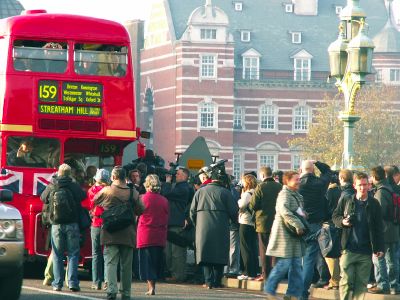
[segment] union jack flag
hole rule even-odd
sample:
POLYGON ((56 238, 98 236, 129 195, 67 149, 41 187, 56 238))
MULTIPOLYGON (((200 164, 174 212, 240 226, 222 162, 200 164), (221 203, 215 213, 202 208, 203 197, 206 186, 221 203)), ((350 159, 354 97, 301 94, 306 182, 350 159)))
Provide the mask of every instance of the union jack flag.
POLYGON ((48 174, 50 173, 36 173, 34 174, 33 183, 33 195, 39 195, 44 191, 46 187, 51 181, 51 179, 54 175, 54 173, 48 174))
POLYGON ((23 173, 10 170, 6 170, 5 174, 0 174, 0 188, 2 189, 6 189, 10 190, 15 193, 22 193, 23 175, 23 173))

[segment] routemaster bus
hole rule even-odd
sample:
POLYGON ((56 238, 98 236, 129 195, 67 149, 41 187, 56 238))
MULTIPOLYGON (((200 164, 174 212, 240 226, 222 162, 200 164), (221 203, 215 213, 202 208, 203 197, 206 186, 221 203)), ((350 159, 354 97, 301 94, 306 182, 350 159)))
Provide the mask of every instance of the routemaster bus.
MULTIPOLYGON (((26 257, 32 259, 49 255, 48 231, 41 223, 42 203, 39 196, 51 179, 60 163, 67 162, 73 169, 78 182, 82 179, 85 169, 90 166, 109 169, 122 163, 123 148, 136 139, 140 132, 136 126, 133 76, 129 34, 121 24, 111 21, 88 17, 60 14, 51 14, 41 10, 25 11, 22 15, 0 20, 0 155, 1 161, 0 188, 12 190, 15 194, 12 203, 21 213, 23 218, 26 257)), ((90 256, 90 234, 81 252, 83 261, 90 256)))

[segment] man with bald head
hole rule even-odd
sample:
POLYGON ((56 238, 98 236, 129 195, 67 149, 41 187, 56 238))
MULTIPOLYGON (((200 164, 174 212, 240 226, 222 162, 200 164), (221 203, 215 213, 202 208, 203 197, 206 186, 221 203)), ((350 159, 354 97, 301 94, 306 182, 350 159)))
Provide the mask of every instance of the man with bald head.
MULTIPOLYGON (((326 193, 331 179, 332 173, 329 166, 321 162, 312 160, 306 160, 302 162, 301 169, 300 186, 299 193, 303 196, 304 204, 304 208, 308 215, 308 221, 310 224, 311 233, 317 232, 321 228, 321 224, 326 220, 327 214, 327 206, 326 193), (318 178, 314 173, 315 167, 318 168, 321 174, 318 178)), ((316 238, 307 241, 306 253, 303 260, 304 286, 302 300, 307 300, 309 295, 309 289, 313 278, 315 265, 320 254, 320 250, 318 242, 316 238)))

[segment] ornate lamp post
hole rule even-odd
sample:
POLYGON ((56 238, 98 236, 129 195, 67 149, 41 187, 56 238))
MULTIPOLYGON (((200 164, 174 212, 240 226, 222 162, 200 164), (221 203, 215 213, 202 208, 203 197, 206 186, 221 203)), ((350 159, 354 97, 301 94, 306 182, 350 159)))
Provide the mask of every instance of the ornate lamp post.
POLYGON ((344 131, 344 147, 342 159, 342 168, 347 168, 351 163, 353 156, 353 134, 354 124, 361 118, 355 114, 354 108, 356 96, 361 87, 365 82, 365 78, 367 74, 371 73, 372 61, 372 57, 374 45, 371 39, 369 39, 365 32, 365 12, 359 7, 359 0, 347 0, 347 5, 342 11, 340 15, 339 38, 328 47, 330 66, 330 76, 336 78, 336 85, 339 91, 344 94, 345 102, 345 110, 340 112, 339 119, 343 121, 344 131))

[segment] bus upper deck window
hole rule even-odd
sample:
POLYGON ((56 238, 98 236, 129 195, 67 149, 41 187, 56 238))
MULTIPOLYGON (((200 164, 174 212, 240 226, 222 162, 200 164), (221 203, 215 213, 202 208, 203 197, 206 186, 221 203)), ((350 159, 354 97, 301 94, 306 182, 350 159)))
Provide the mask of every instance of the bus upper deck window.
POLYGON ((14 42, 13 56, 15 69, 21 71, 45 72, 54 73, 63 73, 66 71, 67 63, 67 51, 65 43, 36 41, 21 41, 19 40, 14 42))
POLYGON ((75 69, 75 73, 83 75, 92 75, 109 76, 122 77, 126 75, 127 61, 127 54, 126 47, 108 45, 94 44, 77 44, 75 47, 75 63, 74 61, 75 69))

